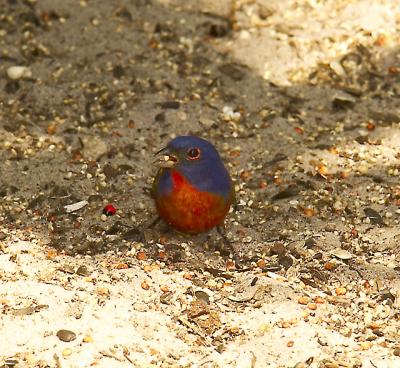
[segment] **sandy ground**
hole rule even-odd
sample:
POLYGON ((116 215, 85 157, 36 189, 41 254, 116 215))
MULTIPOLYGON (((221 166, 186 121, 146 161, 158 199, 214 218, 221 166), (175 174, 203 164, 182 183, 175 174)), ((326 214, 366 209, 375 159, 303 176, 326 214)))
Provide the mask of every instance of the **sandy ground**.
POLYGON ((400 187, 398 183, 400 148, 400 8, 395 0, 313 1, 309 0, 251 1, 191 1, 169 0, 102 1, 7 0, 0 15, 0 149, 0 221, 0 367, 307 367, 313 368, 366 367, 400 367, 399 300, 400 295, 399 254, 400 187), (156 214, 148 191, 156 170, 151 166, 152 154, 177 134, 199 134, 215 143, 232 173, 238 201, 225 223, 243 267, 237 269, 215 233, 189 237, 172 232, 162 224, 147 229, 156 214), (110 202, 118 209, 114 216, 102 215, 103 207, 110 202), (81 206, 70 212, 66 206, 83 201, 81 206))

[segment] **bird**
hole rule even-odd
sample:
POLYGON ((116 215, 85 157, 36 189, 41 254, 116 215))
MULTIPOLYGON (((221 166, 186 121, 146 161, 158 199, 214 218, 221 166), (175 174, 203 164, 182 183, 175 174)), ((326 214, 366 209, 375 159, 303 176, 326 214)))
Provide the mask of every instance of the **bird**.
POLYGON ((171 227, 179 232, 189 234, 197 234, 207 232, 215 227, 220 234, 226 239, 222 233, 225 218, 235 200, 235 193, 232 180, 217 150, 209 141, 197 136, 178 136, 170 141, 167 146, 156 153, 154 163, 159 169, 153 183, 152 194, 159 217, 171 227))

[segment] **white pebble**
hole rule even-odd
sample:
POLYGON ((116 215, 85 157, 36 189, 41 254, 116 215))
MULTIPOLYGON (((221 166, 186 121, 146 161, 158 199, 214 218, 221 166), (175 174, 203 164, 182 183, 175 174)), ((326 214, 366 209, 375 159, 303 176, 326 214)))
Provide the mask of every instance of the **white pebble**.
POLYGON ((32 72, 31 71, 28 67, 22 66, 12 66, 7 69, 7 74, 8 78, 15 80, 23 78, 28 78, 32 76, 32 72))

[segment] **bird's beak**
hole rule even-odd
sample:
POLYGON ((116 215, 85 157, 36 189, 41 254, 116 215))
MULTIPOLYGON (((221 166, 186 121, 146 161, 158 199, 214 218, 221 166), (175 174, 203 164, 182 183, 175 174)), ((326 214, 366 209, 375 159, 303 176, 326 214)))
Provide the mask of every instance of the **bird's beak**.
POLYGON ((173 154, 171 152, 168 147, 166 147, 155 153, 155 159, 153 162, 154 165, 160 168, 170 168, 176 165, 178 161, 177 157, 173 154))

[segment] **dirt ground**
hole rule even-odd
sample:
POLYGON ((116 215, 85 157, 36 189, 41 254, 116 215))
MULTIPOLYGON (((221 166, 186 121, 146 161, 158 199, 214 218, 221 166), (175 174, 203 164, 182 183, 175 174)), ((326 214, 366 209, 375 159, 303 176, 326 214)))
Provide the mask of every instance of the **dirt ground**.
POLYGON ((397 0, 274 0, 270 1, 148 0, 3 0, 0 5, 0 255, 0 367, 268 367, 324 368, 355 367, 400 367, 400 273, 398 244, 400 237, 400 8, 397 0), (149 189, 156 171, 152 164, 153 154, 175 136, 189 134, 202 136, 216 144, 235 182, 237 201, 226 222, 227 234, 236 250, 242 268, 236 267, 216 232, 188 237, 174 232, 161 223, 149 228, 156 215, 149 189), (102 209, 109 203, 117 209, 114 216, 106 216, 102 209))

